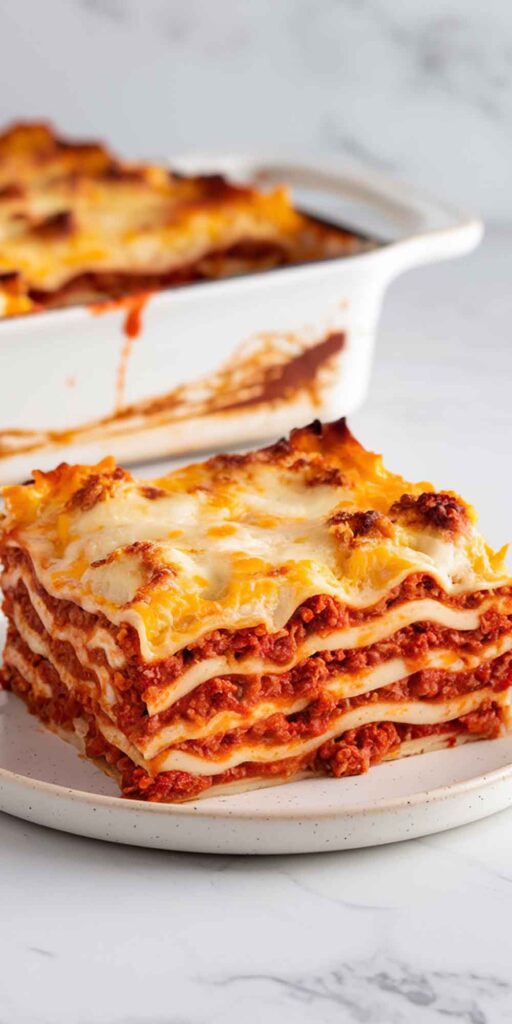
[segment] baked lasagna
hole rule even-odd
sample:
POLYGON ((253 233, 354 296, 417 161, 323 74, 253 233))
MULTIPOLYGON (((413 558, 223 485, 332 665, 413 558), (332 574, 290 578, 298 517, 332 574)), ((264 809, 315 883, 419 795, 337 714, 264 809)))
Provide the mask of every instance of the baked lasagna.
POLYGON ((509 690, 512 679, 512 585, 503 565, 504 552, 492 553, 475 529, 473 510, 452 492, 437 492, 427 483, 412 484, 385 469, 380 457, 363 449, 341 421, 326 426, 316 422, 271 447, 246 454, 220 455, 150 482, 136 479, 108 459, 93 467, 62 464, 50 473, 37 472, 28 484, 5 487, 1 548, 4 609, 8 620, 4 681, 48 727, 73 739, 85 753, 118 778, 124 796, 152 801, 178 801, 320 775, 340 777, 364 772, 376 762, 500 735, 510 723, 509 690))
POLYGON ((357 236, 301 214, 294 208, 285 186, 266 190, 231 182, 219 175, 187 177, 161 166, 120 161, 100 144, 63 140, 46 124, 16 124, 0 135, 0 316, 16 315, 43 309, 119 298, 131 294, 345 255, 365 247, 357 236))

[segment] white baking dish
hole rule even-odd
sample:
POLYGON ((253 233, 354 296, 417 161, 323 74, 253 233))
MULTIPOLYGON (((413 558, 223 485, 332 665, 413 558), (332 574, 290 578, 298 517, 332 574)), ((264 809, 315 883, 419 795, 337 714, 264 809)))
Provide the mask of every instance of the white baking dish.
POLYGON ((398 273, 422 263, 468 252, 480 241, 482 224, 378 173, 331 164, 299 164, 293 161, 228 158, 175 159, 172 166, 187 173, 222 171, 232 177, 265 183, 289 182, 299 205, 336 223, 341 222, 391 241, 369 251, 345 258, 275 270, 227 280, 183 286, 151 295, 142 311, 140 335, 130 341, 122 328, 133 305, 106 305, 100 313, 85 307, 52 311, 0 322, 0 481, 26 478, 33 467, 49 468, 61 460, 92 462, 110 452, 125 463, 272 437, 315 417, 331 418, 352 412, 364 399, 368 383, 375 330, 384 289, 398 273))

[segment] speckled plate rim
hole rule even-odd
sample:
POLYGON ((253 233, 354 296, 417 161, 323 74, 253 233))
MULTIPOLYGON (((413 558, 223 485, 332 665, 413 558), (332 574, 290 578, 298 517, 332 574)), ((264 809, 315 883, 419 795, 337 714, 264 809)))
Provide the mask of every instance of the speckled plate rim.
MULTIPOLYGON (((89 792, 37 779, 0 767, 0 811, 2 783, 15 784, 33 792, 56 797, 66 796, 76 802, 103 807, 129 814, 135 810, 147 814, 180 817, 263 820, 267 821, 271 818, 295 819, 301 816, 298 809, 282 807, 277 810, 270 807, 257 811, 253 809, 228 809, 233 797, 229 795, 217 796, 213 799, 218 803, 222 801, 222 806, 212 806, 212 801, 205 800, 180 804, 163 804, 89 792)), ((363 816, 389 813, 406 805, 411 808, 434 803, 481 791, 512 778, 512 761, 511 763, 473 777, 405 796, 397 796, 374 802, 363 802, 345 807, 339 803, 328 808, 315 810, 315 817, 321 820, 334 818, 338 819, 341 815, 353 818, 363 816)), ((323 780, 313 778, 305 781, 310 787, 323 780)), ((508 738, 490 741, 494 744, 506 742, 508 738)), ((512 806, 512 785, 510 795, 510 806, 512 806)), ((264 795, 265 787, 257 791, 264 795)), ((450 751, 435 752, 446 754, 450 751)))
MULTIPOLYGON (((12 816, 67 833, 110 842, 188 853, 235 855, 282 855, 324 852, 376 846, 440 832, 484 818, 512 805, 512 737, 486 744, 488 749, 474 759, 463 758, 453 763, 448 750, 422 755, 410 760, 421 764, 421 775, 405 761, 392 762, 354 780, 315 779, 182 805, 165 805, 126 800, 118 796, 63 785, 26 775, 6 767, 0 768, 0 810, 12 816), (454 781, 415 792, 407 790, 410 775, 411 787, 419 784, 424 777, 454 777, 454 781), (359 800, 354 786, 345 786, 355 782, 374 799, 359 800), (388 786, 401 788, 401 794, 387 797, 382 792, 388 786), (466 777, 457 779, 462 770, 466 777), (487 764, 487 770, 477 770, 487 764)), ((467 745, 466 750, 483 744, 467 745)))

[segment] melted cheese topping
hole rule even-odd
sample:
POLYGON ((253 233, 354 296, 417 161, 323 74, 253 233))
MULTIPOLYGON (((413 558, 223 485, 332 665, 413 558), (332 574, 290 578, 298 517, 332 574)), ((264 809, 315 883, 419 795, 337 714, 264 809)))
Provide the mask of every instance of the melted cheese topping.
POLYGON ((137 482, 107 459, 95 467, 62 465, 49 474, 35 472, 33 484, 3 488, 6 510, 2 532, 5 543, 20 546, 29 554, 40 582, 53 596, 74 601, 88 611, 101 613, 114 623, 129 623, 138 633, 142 655, 148 661, 165 658, 216 629, 233 630, 260 625, 273 632, 282 628, 299 605, 314 595, 330 595, 358 610, 374 605, 413 573, 428 574, 451 596, 510 585, 501 552, 494 554, 475 530, 473 511, 452 495, 436 495, 429 483, 411 484, 384 469, 380 458, 362 449, 342 422, 295 431, 288 442, 245 456, 223 456, 176 471, 154 482, 137 482))
MULTIPOLYGON (((150 288, 150 276, 171 274, 202 262, 200 277, 228 276, 277 262, 297 262, 339 255, 356 248, 358 240, 341 231, 321 226, 295 211, 285 187, 264 194, 255 188, 235 186, 217 175, 192 178, 173 174, 165 167, 122 163, 98 144, 72 144, 58 138, 47 125, 17 125, 0 135, 0 275, 6 275, 0 285, 3 298, 0 315, 17 315, 46 302, 45 297, 86 273, 117 276, 117 290, 122 294, 122 275, 138 275, 150 288)), ((56 304, 73 301, 73 295, 67 293, 56 304)), ((109 281, 105 278, 103 297, 110 295, 109 281)), ((81 282, 82 293, 94 284, 81 282)))

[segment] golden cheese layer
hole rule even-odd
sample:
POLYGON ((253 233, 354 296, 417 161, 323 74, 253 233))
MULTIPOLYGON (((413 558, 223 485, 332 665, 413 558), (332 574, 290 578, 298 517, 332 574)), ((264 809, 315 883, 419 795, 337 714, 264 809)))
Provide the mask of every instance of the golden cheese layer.
POLYGON ((341 421, 330 425, 312 424, 274 446, 244 455, 226 455, 180 469, 152 482, 137 480, 108 459, 93 467, 61 465, 50 473, 35 472, 33 483, 4 487, 3 543, 22 547, 32 560, 37 577, 52 596, 68 599, 116 624, 130 623, 138 633, 142 655, 147 661, 165 658, 216 629, 236 630, 261 624, 271 633, 283 627, 300 604, 316 595, 331 595, 354 609, 371 607, 413 573, 428 574, 450 596, 511 585, 504 566, 504 552, 492 553, 474 527, 474 511, 452 493, 436 493, 428 483, 412 484, 385 469, 380 457, 363 449, 341 421))
POLYGON ((139 284, 139 290, 181 281, 166 281, 164 276, 183 271, 184 280, 226 276, 288 262, 293 263, 339 255, 361 246, 355 237, 304 217, 294 209, 287 191, 283 186, 268 192, 232 184, 218 175, 185 177, 158 166, 121 162, 102 146, 94 143, 70 143, 58 137, 46 124, 19 124, 0 134, 0 315, 17 315, 48 304, 62 305, 124 294, 139 284), (203 260, 192 276, 187 271, 203 260))

